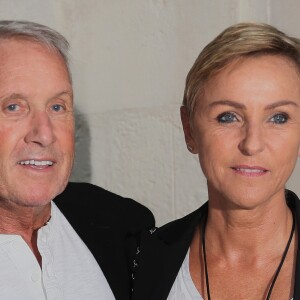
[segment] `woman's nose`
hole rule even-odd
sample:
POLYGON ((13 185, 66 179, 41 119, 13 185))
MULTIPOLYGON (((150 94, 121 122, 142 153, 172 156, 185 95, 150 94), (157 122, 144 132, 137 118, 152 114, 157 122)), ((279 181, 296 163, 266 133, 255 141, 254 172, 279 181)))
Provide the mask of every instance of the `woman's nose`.
POLYGON ((50 145, 55 141, 55 137, 51 120, 46 112, 36 112, 32 117, 29 123, 29 127, 28 132, 25 137, 25 142, 28 143, 34 143, 38 144, 43 147, 49 146, 50 145))
POLYGON ((265 146, 263 134, 263 129, 261 126, 257 125, 249 125, 248 127, 244 128, 243 127, 244 131, 241 142, 240 141, 239 148, 240 150, 244 155, 251 156, 255 155, 263 151, 265 146))

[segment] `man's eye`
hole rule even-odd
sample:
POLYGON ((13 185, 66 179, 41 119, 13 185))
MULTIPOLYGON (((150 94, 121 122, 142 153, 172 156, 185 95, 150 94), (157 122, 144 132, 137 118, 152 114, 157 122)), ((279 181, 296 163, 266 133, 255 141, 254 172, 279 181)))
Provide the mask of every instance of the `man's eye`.
POLYGON ((220 123, 231 123, 237 121, 237 118, 235 114, 234 113, 226 112, 227 113, 223 113, 217 117, 217 121, 220 123))
POLYGON ((7 106, 7 110, 12 112, 17 111, 20 109, 19 105, 15 104, 11 104, 7 106))
POLYGON ((276 114, 269 120, 275 124, 282 124, 287 122, 288 120, 288 115, 282 113, 276 114))
POLYGON ((56 112, 60 112, 64 110, 64 107, 62 105, 58 104, 55 104, 51 106, 51 109, 56 112))

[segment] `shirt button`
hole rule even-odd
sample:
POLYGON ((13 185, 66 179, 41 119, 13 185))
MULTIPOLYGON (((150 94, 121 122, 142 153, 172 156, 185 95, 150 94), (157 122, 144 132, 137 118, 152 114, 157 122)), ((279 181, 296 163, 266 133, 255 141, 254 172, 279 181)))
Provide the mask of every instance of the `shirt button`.
POLYGON ((40 280, 40 275, 38 273, 34 272, 33 274, 32 272, 31 279, 33 282, 36 282, 40 280))

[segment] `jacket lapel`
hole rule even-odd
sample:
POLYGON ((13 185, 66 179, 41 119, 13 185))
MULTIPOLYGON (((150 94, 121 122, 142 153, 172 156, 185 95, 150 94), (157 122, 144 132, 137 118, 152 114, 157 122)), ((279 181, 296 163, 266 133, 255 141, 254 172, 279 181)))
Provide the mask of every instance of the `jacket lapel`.
POLYGON ((300 253, 299 249, 300 241, 300 202, 297 196, 293 192, 289 191, 287 191, 286 198, 287 196, 288 203, 290 207, 294 210, 296 219, 296 224, 298 241, 296 242, 298 243, 297 248, 296 264, 295 269, 294 290, 294 293, 293 300, 300 300, 300 253))
POLYGON ((201 207, 201 208, 184 218, 166 225, 153 234, 149 232, 144 232, 141 239, 140 256, 138 260, 139 265, 134 283, 133 300, 166 300, 171 289, 174 281, 185 257, 192 240, 196 226, 199 224, 201 217, 207 208, 207 204, 201 207))
POLYGON ((124 245, 117 245, 121 242, 116 241, 116 232, 112 228, 101 225, 94 224, 85 229, 85 234, 79 234, 83 241, 93 254, 100 267, 104 274, 117 300, 129 300, 129 292, 128 294, 130 284, 129 279, 129 275, 127 270, 126 259, 124 256, 124 245))

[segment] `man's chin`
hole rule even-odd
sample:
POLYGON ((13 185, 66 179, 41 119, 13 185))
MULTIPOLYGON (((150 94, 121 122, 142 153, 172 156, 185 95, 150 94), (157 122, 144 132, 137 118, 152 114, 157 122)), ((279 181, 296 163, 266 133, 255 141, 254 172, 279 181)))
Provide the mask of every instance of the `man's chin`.
POLYGON ((35 197, 31 198, 21 197, 10 199, 9 200, 10 203, 17 206, 27 208, 25 207, 32 208, 37 207, 41 207, 45 206, 51 202, 52 198, 53 197, 49 197, 43 196, 45 197, 35 197))
POLYGON ((50 186, 46 187, 41 186, 37 188, 28 189, 21 191, 16 191, 16 193, 10 197, 9 196, 10 201, 18 205, 18 206, 29 207, 39 207, 44 206, 51 202, 54 198, 64 190, 65 186, 64 184, 63 186, 57 187, 58 186, 54 187, 51 188, 50 186))

